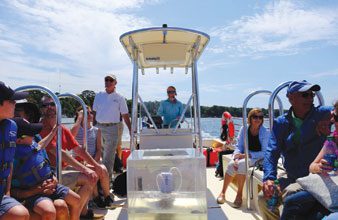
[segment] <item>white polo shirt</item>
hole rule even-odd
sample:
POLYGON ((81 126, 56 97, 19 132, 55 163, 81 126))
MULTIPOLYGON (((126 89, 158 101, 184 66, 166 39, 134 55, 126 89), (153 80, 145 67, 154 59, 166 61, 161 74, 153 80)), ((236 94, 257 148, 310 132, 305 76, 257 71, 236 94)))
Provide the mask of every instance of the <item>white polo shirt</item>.
POLYGON ((128 112, 127 104, 125 98, 119 94, 115 92, 108 94, 108 93, 104 91, 105 92, 99 92, 95 97, 93 105, 93 110, 96 111, 96 121, 99 123, 116 123, 120 122, 120 114, 127 114, 128 112))

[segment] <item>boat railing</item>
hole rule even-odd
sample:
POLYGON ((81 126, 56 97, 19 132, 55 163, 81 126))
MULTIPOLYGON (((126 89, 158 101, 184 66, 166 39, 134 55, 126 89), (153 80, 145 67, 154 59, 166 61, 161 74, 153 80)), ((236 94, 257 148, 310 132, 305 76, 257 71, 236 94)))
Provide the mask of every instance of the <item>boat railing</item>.
MULTIPOLYGON (((245 165, 247 173, 246 178, 246 188, 247 208, 251 210, 251 205, 250 196, 251 192, 250 183, 249 170, 249 156, 248 137, 247 133, 248 132, 244 132, 244 145, 245 161, 245 165)), ((260 94, 264 94, 271 95, 272 93, 271 91, 267 90, 259 90, 253 92, 248 95, 244 101, 243 106, 242 114, 243 126, 243 131, 247 131, 248 127, 247 122, 247 105, 250 99, 254 96, 260 94)), ((279 112, 281 116, 283 113, 283 106, 281 101, 279 97, 277 96, 276 96, 279 106, 279 112)))
POLYGON ((58 98, 72 98, 79 102, 82 107, 83 113, 83 146, 86 151, 88 146, 87 139, 87 134, 88 126, 87 128, 88 123, 88 119, 87 115, 88 115, 87 111, 87 107, 84 101, 77 95, 70 93, 63 93, 58 95, 58 98))
POLYGON ((62 183, 62 155, 62 136, 61 124, 62 110, 60 102, 58 98, 49 88, 41 86, 35 85, 26 85, 28 86, 23 86, 16 89, 14 90, 17 91, 31 91, 36 90, 44 92, 48 94, 53 100, 56 106, 56 111, 57 119, 56 123, 57 129, 57 133, 56 154, 56 172, 57 178, 59 183, 62 183))

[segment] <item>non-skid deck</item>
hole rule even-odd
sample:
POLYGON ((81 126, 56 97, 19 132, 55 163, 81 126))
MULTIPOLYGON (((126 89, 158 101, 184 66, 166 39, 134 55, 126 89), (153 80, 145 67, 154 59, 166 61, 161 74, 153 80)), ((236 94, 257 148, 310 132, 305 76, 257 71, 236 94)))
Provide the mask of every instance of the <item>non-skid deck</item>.
MULTIPOLYGON (((257 220, 262 219, 256 211, 248 211, 245 206, 245 201, 240 209, 236 209, 231 207, 231 202, 235 200, 236 192, 230 187, 228 188, 226 196, 226 203, 222 205, 218 205, 216 202, 216 199, 222 187, 223 181, 221 181, 217 178, 214 175, 215 168, 207 168, 207 191, 208 213, 208 220, 231 219, 238 220, 236 219, 257 220)), ((104 213, 106 214, 105 217, 106 220, 110 219, 114 220, 116 219, 120 220, 124 220, 128 219, 127 210, 127 198, 119 198, 115 197, 115 205, 122 205, 114 210, 95 210, 95 212, 104 213)))

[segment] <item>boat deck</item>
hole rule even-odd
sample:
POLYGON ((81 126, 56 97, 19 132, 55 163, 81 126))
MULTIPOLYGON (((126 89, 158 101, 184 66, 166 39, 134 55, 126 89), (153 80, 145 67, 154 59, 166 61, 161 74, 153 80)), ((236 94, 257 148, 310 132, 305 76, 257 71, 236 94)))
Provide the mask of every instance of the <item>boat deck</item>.
MULTIPOLYGON (((231 203, 234 201, 236 194, 235 190, 231 187, 228 188, 226 195, 226 203, 222 205, 217 204, 216 199, 222 187, 223 181, 222 181, 214 176, 215 167, 205 169, 207 170, 207 191, 208 213, 208 219, 212 220, 215 219, 225 219, 223 220, 232 219, 236 219, 257 220, 262 219, 259 214, 255 211, 247 210, 245 206, 245 200, 243 200, 243 204, 240 209, 236 209, 231 207, 231 203)), ((115 197, 115 205, 122 205, 114 210, 97 210, 94 212, 101 213, 105 213, 105 219, 113 219, 124 220, 128 219, 127 210, 127 198, 119 198, 115 197)))

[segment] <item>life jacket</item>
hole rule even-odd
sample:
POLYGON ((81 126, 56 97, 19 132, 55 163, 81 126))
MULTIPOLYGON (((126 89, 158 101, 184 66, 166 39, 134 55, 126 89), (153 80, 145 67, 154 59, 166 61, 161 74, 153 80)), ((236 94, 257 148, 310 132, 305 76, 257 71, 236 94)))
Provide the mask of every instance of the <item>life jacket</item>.
POLYGON ((7 119, 5 119, 0 122, 0 142, 1 146, 0 151, 0 202, 1 202, 7 187, 7 179, 10 173, 11 165, 13 162, 13 160, 15 152, 17 131, 17 127, 14 121, 7 119))
POLYGON ((49 161, 47 157, 44 149, 38 150, 38 145, 34 140, 32 145, 25 145, 17 144, 15 155, 12 185, 19 188, 28 188, 36 185, 47 179, 52 178, 52 172, 49 161))

